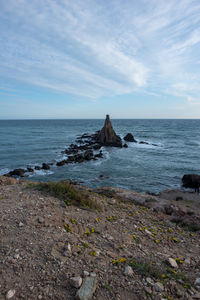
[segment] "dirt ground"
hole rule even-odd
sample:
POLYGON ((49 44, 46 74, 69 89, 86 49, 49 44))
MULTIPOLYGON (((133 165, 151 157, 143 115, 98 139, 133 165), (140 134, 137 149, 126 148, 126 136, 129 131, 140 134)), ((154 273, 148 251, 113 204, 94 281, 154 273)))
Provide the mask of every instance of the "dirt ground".
POLYGON ((73 206, 67 206, 63 201, 30 187, 28 182, 24 181, 20 183, 14 179, 0 178, 0 299, 74 299, 77 292, 70 279, 75 276, 96 276, 98 282, 96 290, 91 299, 103 300, 166 299, 200 299, 198 287, 194 285, 195 280, 200 277, 200 231, 192 232, 170 221, 174 214, 167 214, 163 211, 155 208, 160 203, 171 205, 179 205, 186 216, 194 218, 199 214, 198 196, 182 192, 164 192, 158 197, 150 197, 127 191, 116 191, 106 196, 106 192, 90 191, 90 197, 95 198, 102 207, 99 211, 73 206), (177 262, 177 267, 172 267, 169 262, 169 257, 177 262), (132 271, 126 272, 128 264, 132 271), (191 212, 188 216, 187 209, 191 212))

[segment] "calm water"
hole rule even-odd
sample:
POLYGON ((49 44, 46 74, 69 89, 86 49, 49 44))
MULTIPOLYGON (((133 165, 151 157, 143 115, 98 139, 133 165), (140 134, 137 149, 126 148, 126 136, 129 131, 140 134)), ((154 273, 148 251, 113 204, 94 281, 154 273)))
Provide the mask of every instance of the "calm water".
MULTIPOLYGON (((180 186, 181 178, 184 173, 200 173, 200 120, 112 120, 113 126, 117 134, 123 137, 126 133, 131 132, 138 141, 142 140, 158 144, 158 147, 147 145, 141 145, 129 143, 129 149, 107 148, 103 148, 104 156, 102 160, 86 162, 79 164, 71 164, 60 167, 52 166, 51 171, 39 171, 30 178, 36 180, 57 180, 69 178, 80 181, 90 186, 113 186, 125 188, 143 192, 157 192, 163 189, 180 186), (109 177, 105 179, 99 179, 100 173, 109 177)), ((75 141, 77 136, 86 132, 93 133, 104 125, 104 120, 30 120, 10 121, 2 120, 0 123, 0 174, 3 174, 14 168, 23 167, 30 165, 42 164, 44 162, 55 162, 62 159, 61 151, 75 141)))

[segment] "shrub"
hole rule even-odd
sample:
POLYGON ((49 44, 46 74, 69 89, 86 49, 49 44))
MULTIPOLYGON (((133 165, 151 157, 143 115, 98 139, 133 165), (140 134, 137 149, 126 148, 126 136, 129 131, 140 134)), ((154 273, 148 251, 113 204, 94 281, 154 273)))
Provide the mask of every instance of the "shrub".
POLYGON ((99 203, 94 199, 90 199, 89 194, 85 192, 75 189, 73 185, 66 181, 62 181, 58 182, 54 182, 40 183, 35 185, 35 187, 42 191, 47 193, 62 200, 69 206, 69 205, 73 205, 81 207, 87 207, 93 209, 100 210, 101 208, 99 203))

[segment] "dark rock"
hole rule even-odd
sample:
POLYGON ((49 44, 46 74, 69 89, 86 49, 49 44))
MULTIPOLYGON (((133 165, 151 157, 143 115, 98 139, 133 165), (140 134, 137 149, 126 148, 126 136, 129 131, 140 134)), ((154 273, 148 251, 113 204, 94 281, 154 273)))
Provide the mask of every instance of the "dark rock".
POLYGON ((131 133, 128 133, 124 138, 124 140, 128 142, 132 142, 137 143, 137 142, 134 137, 131 133))
POLYGON ((123 145, 124 148, 128 148, 128 145, 126 144, 123 145))
POLYGON ((35 166, 35 170, 41 170, 41 167, 39 166, 35 166))
POLYGON ((84 159, 87 160, 91 160, 94 156, 93 151, 92 150, 88 150, 86 151, 85 151, 84 155, 84 159))
POLYGON ((100 151, 99 153, 95 155, 95 158, 103 158, 103 153, 100 151))
POLYGON ((51 169, 50 168, 50 166, 48 164, 44 163, 42 165, 42 169, 47 170, 51 169))
POLYGON ((23 177, 25 173, 26 171, 27 173, 27 170, 20 168, 16 169, 13 169, 15 170, 11 171, 7 174, 5 175, 8 176, 16 176, 23 177))
POLYGON ((66 164, 67 162, 67 160, 63 160, 56 163, 57 166, 62 166, 66 164))
POLYGON ((101 145, 97 144, 96 143, 93 147, 94 150, 99 150, 101 147, 101 145))
POLYGON ((80 163, 84 161, 85 160, 82 154, 78 154, 74 156, 74 161, 80 163))
POLYGON ((158 145, 156 144, 152 144, 152 146, 154 146, 158 147, 158 145))
POLYGON ((182 178, 183 187, 188 188, 194 188, 195 190, 195 192, 199 193, 200 183, 200 175, 194 174, 185 174, 182 178))
POLYGON ((101 179, 108 179, 109 177, 109 176, 102 174, 100 174, 99 177, 101 179))
POLYGON ((144 144, 148 145, 149 143, 144 141, 140 141, 142 142, 139 142, 139 144, 144 144))
POLYGON ((112 125, 108 114, 106 117, 106 118, 104 126, 101 130, 97 135, 96 140, 99 144, 106 146, 122 147, 122 143, 121 138, 117 135, 116 134, 112 127, 112 125))
POLYGON ((27 171, 30 172, 34 172, 34 169, 30 167, 27 167, 27 171))

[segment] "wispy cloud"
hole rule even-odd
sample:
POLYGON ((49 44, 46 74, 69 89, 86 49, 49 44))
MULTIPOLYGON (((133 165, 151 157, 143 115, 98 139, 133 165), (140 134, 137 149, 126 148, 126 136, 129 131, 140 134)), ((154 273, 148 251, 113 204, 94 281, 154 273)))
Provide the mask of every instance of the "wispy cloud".
POLYGON ((153 94, 164 93, 198 101, 200 77, 200 70, 196 67, 199 62, 200 40, 200 4, 199 0, 166 1, 162 0, 119 1, 102 1, 84 0, 70 1, 34 0, 30 1, 26 0, 0 0, 0 77, 31 85, 65 94, 72 94, 82 97, 95 99, 104 96, 132 93, 138 90, 153 94))

